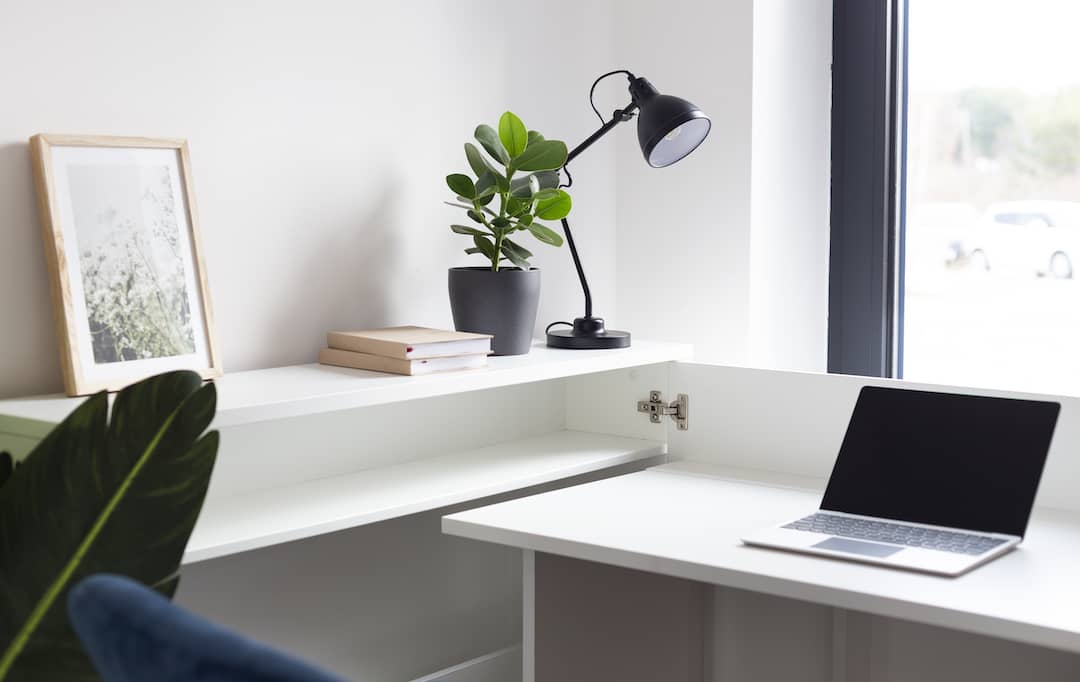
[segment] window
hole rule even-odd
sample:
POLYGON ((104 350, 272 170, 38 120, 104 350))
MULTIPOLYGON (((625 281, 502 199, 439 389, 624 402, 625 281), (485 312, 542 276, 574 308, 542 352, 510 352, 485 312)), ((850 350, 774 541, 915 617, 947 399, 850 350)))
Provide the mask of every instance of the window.
POLYGON ((1080 392, 1080 136, 1080 63, 1072 56, 1072 33, 1080 22, 1080 4, 1047 0, 974 2, 957 0, 836 0, 834 8, 832 233, 830 287, 830 371, 906 378, 921 381, 1061 393, 1080 392))
POLYGON ((902 375, 908 379, 1062 393, 1080 392, 1080 64, 1075 57, 1075 31, 1080 22, 1080 3, 1047 0, 971 2, 966 0, 908 0, 907 192, 902 375))

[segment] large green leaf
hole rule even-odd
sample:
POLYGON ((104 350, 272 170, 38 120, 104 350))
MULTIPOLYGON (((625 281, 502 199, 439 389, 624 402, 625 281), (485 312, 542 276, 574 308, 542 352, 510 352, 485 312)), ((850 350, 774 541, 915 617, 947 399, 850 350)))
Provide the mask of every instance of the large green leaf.
POLYGON ((499 123, 499 138, 511 157, 516 157, 524 151, 528 143, 528 132, 521 119, 509 111, 502 113, 499 123))
POLYGON ((546 226, 537 222, 532 222, 527 228, 535 238, 544 243, 549 245, 558 247, 563 244, 563 240, 562 236, 546 226))
POLYGON ((67 621, 64 603, 68 589, 89 574, 104 572, 125 574, 170 596, 175 589, 180 560, 202 505, 216 456, 218 433, 205 433, 215 412, 216 392, 193 372, 179 371, 156 376, 125 389, 117 396, 108 422, 108 399, 104 391, 86 400, 31 451, 0 490, 0 647, 0 679, 61 680, 94 680, 98 679, 67 621))
POLYGON ((559 220, 567 216, 570 212, 572 205, 572 201, 570 196, 565 190, 555 190, 555 195, 553 196, 539 198, 536 207, 535 213, 538 218, 546 220, 559 220))
POLYGON ((529 145, 513 162, 514 169, 525 171, 534 171, 555 170, 560 168, 565 164, 567 157, 567 148, 564 142, 556 140, 541 140, 529 145))
POLYGON ((510 156, 494 129, 485 124, 481 124, 475 130, 474 135, 477 140, 491 156, 504 165, 509 164, 510 160, 510 156))
POLYGON ((14 460, 10 453, 5 451, 0 453, 0 486, 1 488, 13 472, 15 465, 14 460))
POLYGON ((527 133, 527 138, 528 144, 532 144, 535 142, 542 141, 545 139, 543 135, 537 131, 533 130, 529 130, 527 133))

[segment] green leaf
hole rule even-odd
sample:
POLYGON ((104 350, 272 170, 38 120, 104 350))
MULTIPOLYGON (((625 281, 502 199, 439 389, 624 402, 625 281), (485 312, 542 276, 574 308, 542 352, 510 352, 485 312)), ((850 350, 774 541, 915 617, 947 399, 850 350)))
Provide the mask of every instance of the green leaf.
POLYGON ((529 130, 527 133, 527 141, 530 145, 536 142, 542 141, 545 139, 543 135, 538 132, 534 130, 529 130))
POLYGON ((559 196, 559 190, 551 189, 545 189, 537 192, 533 198, 538 201, 542 201, 550 199, 559 196))
POLYGON ((528 143, 527 129, 519 118, 509 110, 502 114, 499 123, 499 137, 501 141, 511 158, 516 157, 524 151, 528 143))
POLYGON ((476 146, 471 143, 465 143, 464 147, 468 162, 475 175, 479 178, 486 172, 498 173, 497 169, 489 163, 476 146))
POLYGON ((510 163, 510 156, 506 149, 503 145, 494 129, 485 124, 481 124, 475 130, 474 135, 477 140, 491 156, 503 164, 506 165, 510 163))
POLYGON ((447 186, 456 193, 460 199, 467 201, 474 199, 476 196, 476 188, 471 178, 463 174, 451 174, 446 177, 447 186))
POLYGON ((175 577, 190 534, 200 511, 219 447, 217 432, 203 434, 213 418, 217 398, 213 383, 205 386, 194 372, 180 371, 158 375, 120 391, 108 420, 108 397, 104 391, 84 401, 27 455, 0 490, 0 639, 6 647, 0 657, 0 679, 98 679, 67 619, 65 607, 67 591, 86 575, 104 572, 123 574, 168 594, 176 585, 175 577))
POLYGON ((527 249, 508 238, 504 238, 503 243, 504 249, 508 248, 516 252, 521 257, 526 259, 533 257, 533 253, 527 249))
POLYGON ((493 216, 496 215, 492 210, 482 206, 475 205, 478 203, 484 204, 484 201, 476 202, 475 201, 462 198, 462 202, 469 202, 467 203, 458 203, 446 201, 443 202, 444 204, 458 208, 465 209, 466 211, 471 210, 481 210, 493 216))
POLYGON ((4 451, 0 453, 0 488, 2 488, 5 482, 9 479, 15 468, 15 460, 9 452, 4 451))
POLYGON ((522 256, 518 251, 507 245, 505 241, 504 242, 501 248, 502 254, 514 265, 524 270, 529 270, 531 266, 526 257, 522 256))
POLYGON ((540 185, 539 180, 534 173, 529 175, 516 178, 510 183, 510 192, 512 196, 523 198, 530 198, 540 190, 540 185))
POLYGON ((534 195, 544 190, 557 189, 560 183, 560 175, 558 171, 552 170, 534 172, 529 175, 516 178, 510 183, 510 191, 512 195, 524 198, 534 195))
POLYGON ((563 241, 562 236, 546 226, 540 223, 533 221, 527 228, 535 238, 544 243, 549 245, 558 247, 562 245, 563 241))
POLYGON ((518 219, 519 223, 522 227, 526 228, 532 223, 534 219, 533 215, 529 214, 525 214, 518 219))
POLYGON ((486 237, 480 236, 474 236, 474 243, 479 250, 489 259, 494 260, 496 255, 494 243, 486 237))
POLYGON ((488 234, 488 233, 472 227, 459 225, 454 224, 450 226, 452 231, 458 234, 469 235, 477 235, 484 236, 488 234))
POLYGON ((565 164, 567 157, 567 149, 564 142, 553 140, 543 140, 528 146, 513 162, 513 169, 528 171, 557 170, 565 164))
POLYGON ((484 220, 482 214, 478 211, 474 209, 467 210, 467 216, 475 222, 483 224, 484 220))
MULTIPOLYGON (((493 193, 477 198, 476 202, 482 207, 486 206, 491 203, 494 197, 498 193, 493 193)), ((484 210, 489 210, 489 208, 484 210)))
POLYGON ((482 254, 483 252, 482 250, 476 247, 469 247, 464 250, 466 254, 473 255, 478 254, 482 254))
POLYGON ((491 222, 492 226, 496 228, 504 228, 509 226, 510 222, 508 218, 502 216, 494 218, 491 222))
POLYGON ((539 183, 540 189, 557 189, 560 183, 560 174, 558 170, 544 170, 532 174, 538 179, 539 183))
POLYGON ((510 181, 501 173, 495 174, 495 180, 497 185, 500 192, 507 192, 510 187, 510 181))
POLYGON ((493 195, 496 191, 497 187, 495 175, 491 171, 486 171, 480 177, 475 185, 476 199, 481 199, 493 195))
POLYGON ((507 202, 506 211, 512 216, 519 216, 524 212, 528 211, 531 205, 531 200, 528 200, 514 197, 510 197, 507 202))
POLYGON ((572 207, 572 201, 570 195, 563 190, 556 190, 556 196, 538 201, 535 212, 537 217, 546 220, 560 220, 568 215, 572 207))

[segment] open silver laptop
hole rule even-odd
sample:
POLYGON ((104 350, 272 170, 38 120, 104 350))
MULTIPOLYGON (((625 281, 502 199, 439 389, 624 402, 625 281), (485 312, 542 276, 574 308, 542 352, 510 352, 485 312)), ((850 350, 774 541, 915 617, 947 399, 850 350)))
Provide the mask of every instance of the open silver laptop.
POLYGON ((1023 539, 1061 405, 1051 402, 953 394, 880 387, 862 388, 819 510, 746 536, 744 543, 948 575, 958 575, 1011 550, 1023 539))

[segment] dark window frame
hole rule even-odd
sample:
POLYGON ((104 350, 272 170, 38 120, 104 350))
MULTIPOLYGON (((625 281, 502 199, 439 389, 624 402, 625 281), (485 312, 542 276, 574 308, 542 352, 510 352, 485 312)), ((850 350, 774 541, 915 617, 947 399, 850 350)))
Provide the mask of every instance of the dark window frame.
POLYGON ((902 378, 903 279, 906 123, 905 118, 907 91, 905 59, 907 44, 907 0, 834 0, 833 17, 831 204, 828 351, 828 372, 902 378))

